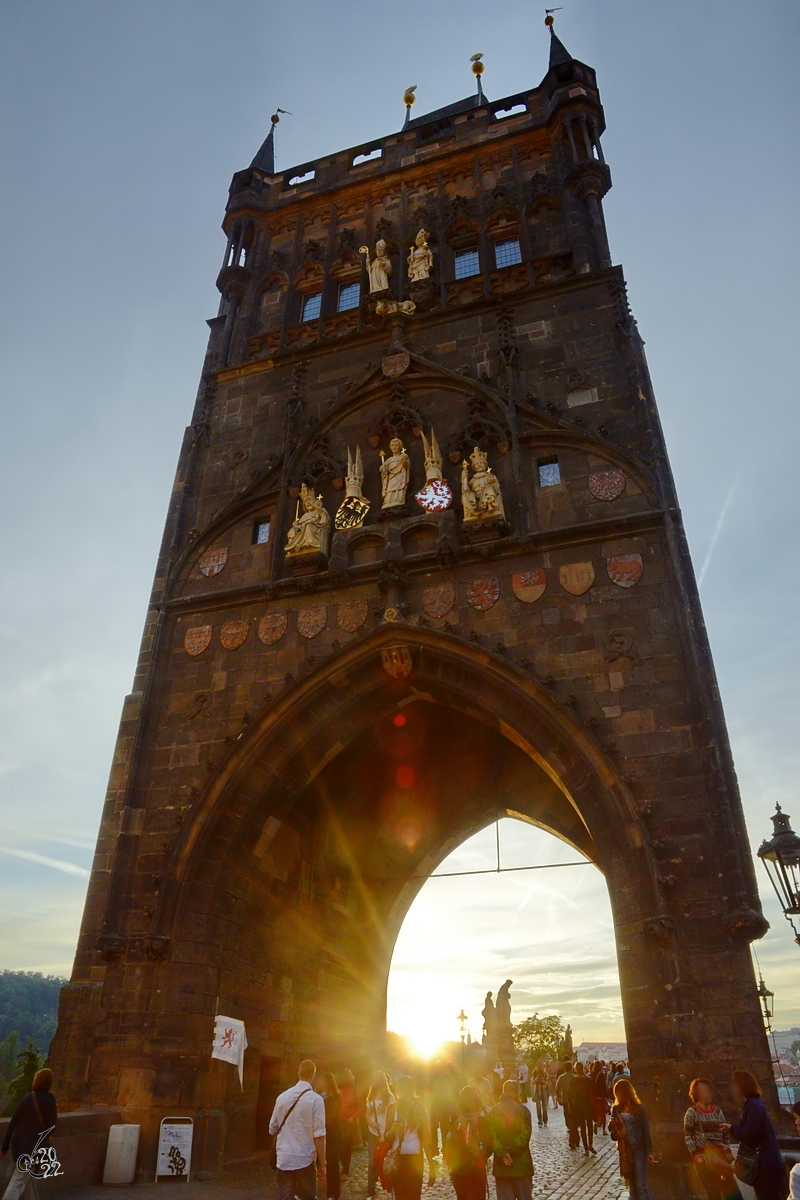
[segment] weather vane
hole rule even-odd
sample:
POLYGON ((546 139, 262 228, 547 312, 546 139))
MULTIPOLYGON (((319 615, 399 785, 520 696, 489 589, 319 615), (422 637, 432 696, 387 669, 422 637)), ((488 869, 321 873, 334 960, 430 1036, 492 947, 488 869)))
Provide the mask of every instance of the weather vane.
POLYGON ((554 22, 554 18, 552 14, 557 11, 562 11, 563 5, 555 8, 545 8, 546 13, 545 24, 548 28, 552 29, 554 22))

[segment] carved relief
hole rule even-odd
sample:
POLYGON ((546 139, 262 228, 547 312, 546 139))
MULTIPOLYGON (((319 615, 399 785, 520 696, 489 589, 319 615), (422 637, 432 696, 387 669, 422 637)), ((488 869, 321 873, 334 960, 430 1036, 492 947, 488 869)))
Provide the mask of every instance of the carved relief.
POLYGON ((220 573, 226 565, 228 557, 228 547, 215 547, 206 551, 199 561, 199 568, 202 574, 208 577, 213 577, 220 573))
POLYGON ((368 613, 368 603, 366 599, 359 599, 346 602, 338 606, 337 613, 337 620, 340 627, 346 632, 354 632, 365 623, 368 613))
POLYGON ((582 595, 591 588, 595 577, 593 564, 589 562, 580 562, 559 566, 559 578, 562 588, 569 593, 576 596, 582 595))
POLYGON ((230 651, 237 649, 243 644, 248 635, 249 629, 249 625, 246 620, 238 619, 224 623, 221 628, 220 635, 220 640, 224 648, 230 651))
POLYGON ((597 499, 608 502, 612 501, 619 497, 625 489, 626 479, 624 472, 617 468, 589 474, 589 491, 597 499))
POLYGON ((288 620, 286 613, 267 613, 260 619, 258 627, 258 636, 265 645, 270 646, 278 642, 287 630, 288 620))
POLYGON ((643 571, 643 561, 641 555, 637 553, 618 555, 607 560, 607 569, 609 577, 616 585, 625 588, 630 588, 641 578, 643 571))
POLYGON ((546 572, 541 567, 515 573, 512 576, 512 589, 515 596, 524 603, 535 603, 544 593, 547 586, 546 572))
POLYGON ((488 577, 483 579, 474 580, 467 585, 466 596, 469 605, 479 611, 486 611, 496 603, 500 595, 500 585, 498 577, 488 577))

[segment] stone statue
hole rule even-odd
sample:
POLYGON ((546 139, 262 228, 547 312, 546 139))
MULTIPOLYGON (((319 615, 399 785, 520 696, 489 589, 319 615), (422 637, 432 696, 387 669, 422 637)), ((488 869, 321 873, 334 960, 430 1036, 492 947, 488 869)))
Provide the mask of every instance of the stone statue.
POLYGON ((391 455, 385 458, 385 452, 381 451, 381 465, 380 470, 382 482, 383 510, 404 507, 406 502, 406 494, 409 483, 410 473, 410 461, 401 440, 395 437, 390 442, 391 455))
POLYGON ((389 278, 392 269, 390 260, 386 252, 386 243, 384 239, 378 239, 375 248, 375 257, 370 259, 368 246, 360 246, 360 253, 365 254, 369 280, 369 294, 387 291, 389 287, 389 278))
POLYGON ((506 1028, 511 1026, 511 1017, 510 988, 513 981, 507 979, 497 993, 495 1010, 496 1016, 497 1026, 506 1028))
POLYGON ((492 998, 492 992, 487 992, 484 1007, 482 1011, 482 1015, 484 1019, 484 1043, 489 1044, 493 1043, 495 1032, 496 1015, 495 1008, 492 998))
POLYGON ((362 525, 370 506, 368 501, 363 497, 362 488, 364 477, 364 471, 360 447, 357 444, 355 457, 347 447, 347 473, 345 477, 345 497, 335 515, 334 523, 337 530, 356 528, 362 525))
POLYGON ((462 459, 462 478, 461 485, 464 523, 486 520, 505 520, 505 515, 499 481, 489 467, 486 455, 479 447, 475 447, 468 461, 462 459), (469 464, 472 466, 473 474, 469 477, 469 464))
POLYGON ((443 479, 442 468, 442 458, 435 432, 431 427, 431 438, 428 442, 423 429, 421 433, 424 451, 425 478, 427 482, 443 479))
POLYGON ((568 1024, 566 1028, 565 1037, 565 1058, 572 1059, 574 1051, 573 1048, 573 1034, 571 1026, 568 1024))
POLYGON ((318 495, 303 482, 297 508, 297 515, 289 531, 285 552, 287 557, 315 553, 327 555, 331 522, 330 516, 323 506, 322 496, 318 495), (301 502, 304 511, 302 517, 300 513, 301 502))
POLYGON ((416 236, 414 245, 409 248, 410 252, 407 259, 408 267, 408 282, 417 282, 429 279, 433 266, 433 254, 427 242, 427 234, 424 229, 420 229, 416 236))

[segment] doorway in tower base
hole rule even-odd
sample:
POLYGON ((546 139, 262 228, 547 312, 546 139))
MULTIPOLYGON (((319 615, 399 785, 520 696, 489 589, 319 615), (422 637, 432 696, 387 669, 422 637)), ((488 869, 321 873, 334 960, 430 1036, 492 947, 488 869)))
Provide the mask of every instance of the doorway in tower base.
POLYGON ((463 1010, 470 1039, 480 1042, 485 992, 495 992, 507 977, 512 979, 512 1021, 516 1024, 531 1016, 556 1014, 572 1027, 576 1049, 583 1040, 609 1046, 625 1042, 613 921, 605 876, 570 846, 529 823, 505 817, 466 840, 439 865, 420 890, 406 916, 394 948, 387 992, 387 1030, 406 1039, 412 1052, 429 1058, 444 1044, 459 1041, 459 1015, 463 1010), (559 868, 557 863, 580 863, 559 868), (497 874, 498 848, 501 871, 497 874))

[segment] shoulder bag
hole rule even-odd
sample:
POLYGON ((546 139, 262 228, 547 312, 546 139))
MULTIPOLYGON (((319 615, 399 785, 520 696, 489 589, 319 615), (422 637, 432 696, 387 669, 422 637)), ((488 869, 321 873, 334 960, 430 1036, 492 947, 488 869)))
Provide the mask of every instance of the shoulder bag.
POLYGON ((278 1137, 294 1109, 306 1091, 302 1091, 296 1098, 285 1115, 274 1137, 269 1160, 270 1166, 272 1170, 277 1170, 277 1143, 278 1137))
POLYGON ((740 1143, 733 1169, 736 1177, 739 1181, 752 1187, 755 1182, 759 1164, 759 1150, 740 1143))

